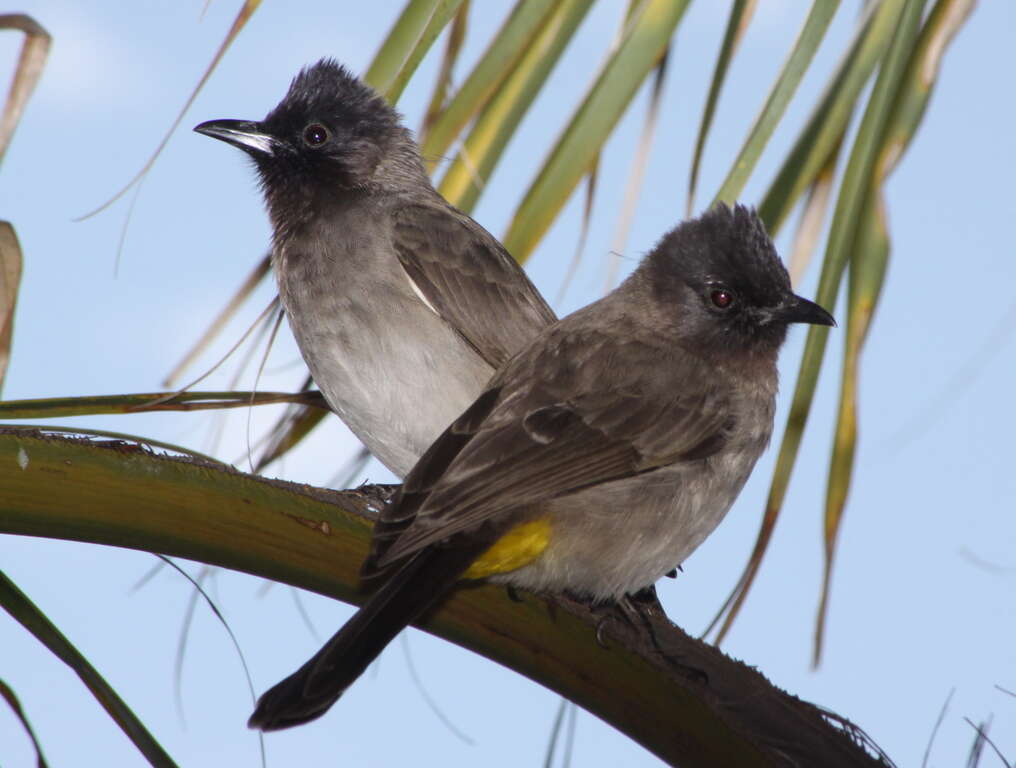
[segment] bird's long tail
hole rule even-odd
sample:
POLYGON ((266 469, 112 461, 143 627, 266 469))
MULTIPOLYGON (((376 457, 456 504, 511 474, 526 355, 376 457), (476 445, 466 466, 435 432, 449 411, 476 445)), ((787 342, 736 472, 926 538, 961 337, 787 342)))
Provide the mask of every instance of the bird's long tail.
POLYGON ((399 569, 333 637, 301 668, 262 695, 248 723, 249 727, 267 731, 282 729, 306 723, 324 714, 402 629, 417 619, 446 594, 466 570, 478 553, 471 547, 457 548, 434 547, 421 552, 399 569))

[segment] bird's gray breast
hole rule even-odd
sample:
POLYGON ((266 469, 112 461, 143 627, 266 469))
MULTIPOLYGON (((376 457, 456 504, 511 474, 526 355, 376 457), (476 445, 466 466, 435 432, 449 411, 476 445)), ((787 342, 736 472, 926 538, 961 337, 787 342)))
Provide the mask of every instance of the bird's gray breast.
POLYGON ((493 371, 421 297, 396 257, 392 245, 390 219, 382 207, 346 206, 276 243, 273 258, 282 302, 297 343, 314 379, 330 405, 373 454, 401 478, 431 443, 478 395, 493 371))

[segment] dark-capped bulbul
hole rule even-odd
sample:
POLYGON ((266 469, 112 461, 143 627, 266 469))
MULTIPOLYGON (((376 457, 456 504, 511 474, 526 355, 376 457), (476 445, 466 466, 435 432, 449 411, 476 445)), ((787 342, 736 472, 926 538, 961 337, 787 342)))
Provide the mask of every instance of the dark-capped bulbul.
POLYGON ((254 161, 274 230, 272 263, 287 318, 313 378, 329 404, 373 454, 401 478, 439 434, 478 396, 496 369, 557 318, 520 267, 499 242, 472 219, 446 202, 432 187, 411 134, 382 96, 333 61, 323 60, 299 73, 281 102, 262 121, 216 120, 201 123, 194 130, 239 147, 254 161))
POLYGON ((541 593, 568 592, 596 603, 621 600, 650 586, 689 556, 725 516, 769 441, 774 421, 778 353, 791 323, 835 324, 822 307, 793 293, 787 274, 758 216, 749 208, 720 206, 668 233, 621 286, 600 300, 551 325, 498 371, 482 394, 425 452, 377 523, 362 576, 376 590, 347 624, 305 666, 261 696, 249 725, 270 731, 304 723, 323 714, 398 632, 436 604, 462 579, 484 579, 541 593))

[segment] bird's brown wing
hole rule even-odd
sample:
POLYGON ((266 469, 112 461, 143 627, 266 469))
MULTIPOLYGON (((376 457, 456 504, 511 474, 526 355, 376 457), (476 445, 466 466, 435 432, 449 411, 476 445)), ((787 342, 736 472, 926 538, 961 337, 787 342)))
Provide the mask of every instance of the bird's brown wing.
POLYGON ((494 368, 498 368, 557 317, 517 263, 498 241, 470 218, 442 201, 431 203, 416 203, 400 207, 394 215, 394 247, 399 260, 413 284, 435 311, 444 319, 494 368))
MULTIPOLYGON (((646 373, 645 360, 627 362, 624 346, 613 351, 617 367, 611 377, 610 390, 572 388, 576 381, 591 380, 581 360, 546 375, 553 359, 575 362, 577 356, 552 343, 529 348, 495 378, 490 389, 432 445, 406 479, 405 484, 375 534, 375 544, 364 570, 367 578, 427 546, 482 526, 508 529, 520 519, 512 513, 602 483, 633 476, 671 463, 701 460, 721 449, 733 426, 727 401, 718 389, 676 369, 665 386, 646 373), (534 373, 542 368, 546 378, 534 378, 534 373)), ((597 345, 588 339, 568 338, 563 346, 597 345)))

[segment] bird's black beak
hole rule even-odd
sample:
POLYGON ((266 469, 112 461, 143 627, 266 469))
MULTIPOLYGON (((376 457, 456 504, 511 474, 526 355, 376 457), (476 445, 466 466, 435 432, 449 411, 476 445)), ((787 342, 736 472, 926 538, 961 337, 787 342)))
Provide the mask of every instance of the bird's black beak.
POLYGON ((818 304, 799 296, 794 295, 780 310, 780 315, 786 323, 805 323, 828 326, 836 326, 836 322, 832 315, 818 304))
POLYGON ((204 122, 194 128, 194 131, 223 141, 239 148, 252 155, 273 155, 277 140, 263 129, 260 123, 249 121, 225 119, 204 122))

